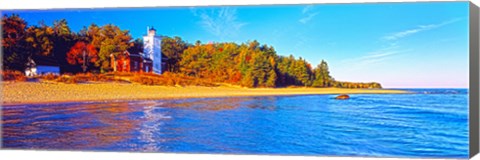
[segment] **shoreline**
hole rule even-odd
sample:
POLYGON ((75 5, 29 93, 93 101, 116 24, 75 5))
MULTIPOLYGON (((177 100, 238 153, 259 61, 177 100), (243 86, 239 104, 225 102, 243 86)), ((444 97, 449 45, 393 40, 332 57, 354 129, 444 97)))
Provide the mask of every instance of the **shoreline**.
POLYGON ((68 103, 90 103, 135 101, 150 100, 169 100, 193 98, 216 98, 239 97, 281 96, 314 95, 358 94, 410 94, 411 92, 402 90, 386 89, 356 89, 334 88, 246 88, 235 86, 204 87, 198 86, 175 87, 167 86, 150 86, 137 84, 123 83, 96 83, 74 84, 39 82, 2 82, 2 106, 33 105, 49 104, 68 103))

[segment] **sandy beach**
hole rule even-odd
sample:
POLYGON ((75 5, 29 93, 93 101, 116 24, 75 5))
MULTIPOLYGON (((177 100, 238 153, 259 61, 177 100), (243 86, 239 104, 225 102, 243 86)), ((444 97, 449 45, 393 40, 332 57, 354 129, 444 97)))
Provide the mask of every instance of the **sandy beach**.
POLYGON ((54 83, 42 82, 2 82, 2 99, 3 105, 29 104, 46 103, 71 102, 94 101, 132 100, 172 99, 179 98, 225 97, 238 96, 260 96, 283 95, 329 94, 403 94, 408 92, 400 90, 372 89, 353 89, 331 88, 245 88, 233 86, 208 87, 190 86, 186 87, 150 86, 137 84, 119 83, 97 83, 75 84, 54 83))

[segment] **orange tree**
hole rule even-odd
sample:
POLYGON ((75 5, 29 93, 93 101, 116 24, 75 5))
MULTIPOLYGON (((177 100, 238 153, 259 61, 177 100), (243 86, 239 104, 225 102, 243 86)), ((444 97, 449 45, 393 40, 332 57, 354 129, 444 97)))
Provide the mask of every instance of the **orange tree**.
POLYGON ((91 63, 95 63, 98 59, 97 51, 95 47, 91 44, 87 44, 84 42, 79 41, 70 50, 67 54, 67 61, 69 64, 76 65, 81 65, 84 73, 85 72, 87 71, 87 66, 90 66, 91 63))

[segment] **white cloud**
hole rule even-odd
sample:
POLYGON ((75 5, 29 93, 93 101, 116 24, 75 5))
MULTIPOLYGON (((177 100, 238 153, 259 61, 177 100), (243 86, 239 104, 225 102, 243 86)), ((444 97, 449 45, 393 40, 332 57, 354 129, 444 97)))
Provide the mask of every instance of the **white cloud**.
POLYGON ((305 24, 318 14, 320 12, 316 12, 314 13, 310 13, 305 17, 301 18, 299 21, 300 23, 305 24))
POLYGON ((320 13, 318 12, 314 12, 314 10, 313 5, 309 5, 305 6, 302 10, 302 16, 304 16, 300 19, 299 20, 300 23, 305 24, 317 15, 320 13))
POLYGON ((395 40, 411 35, 415 34, 419 32, 426 31, 438 28, 461 20, 462 19, 457 18, 455 19, 454 19, 442 22, 437 24, 421 25, 420 25, 415 28, 407 30, 394 33, 388 35, 384 37, 383 38, 383 39, 388 40, 395 40))
POLYGON ((221 38, 236 36, 240 29, 248 23, 241 22, 237 18, 237 11, 234 9, 226 7, 222 7, 224 8, 209 10, 198 10, 194 8, 190 8, 193 15, 199 17, 200 19, 199 23, 204 29, 212 34, 221 38))
POLYGON ((307 5, 307 6, 303 8, 302 13, 303 14, 304 14, 312 10, 313 9, 313 5, 307 5))
POLYGON ((362 56, 344 60, 342 62, 343 66, 344 66, 348 67, 350 71, 361 70, 363 70, 369 67, 371 67, 378 64, 386 62, 392 58, 399 55, 401 53, 409 51, 407 50, 399 50, 399 46, 395 43, 391 43, 388 47, 385 47, 362 56))

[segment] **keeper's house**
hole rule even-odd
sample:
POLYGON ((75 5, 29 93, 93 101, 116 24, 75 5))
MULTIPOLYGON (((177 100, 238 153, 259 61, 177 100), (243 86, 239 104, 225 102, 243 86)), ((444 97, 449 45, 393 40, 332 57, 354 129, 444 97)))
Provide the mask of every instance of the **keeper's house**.
POLYGON ((112 53, 111 58, 111 64, 114 71, 125 72, 150 72, 158 74, 162 74, 162 72, 165 67, 166 58, 161 52, 161 46, 162 36, 156 35, 156 31, 153 27, 151 28, 147 27, 147 34, 143 38, 143 53, 138 51, 130 50, 125 51, 121 54, 120 54, 115 57, 112 53))

